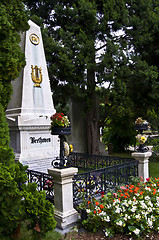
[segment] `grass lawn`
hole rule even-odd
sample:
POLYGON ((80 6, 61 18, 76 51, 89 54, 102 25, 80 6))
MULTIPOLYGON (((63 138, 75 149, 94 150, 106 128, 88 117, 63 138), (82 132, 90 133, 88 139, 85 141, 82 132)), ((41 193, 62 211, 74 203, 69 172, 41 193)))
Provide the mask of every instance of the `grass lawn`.
MULTIPOLYGON (((149 176, 152 177, 157 177, 158 179, 159 175, 159 159, 157 160, 154 161, 154 160, 151 161, 150 159, 149 166, 149 176)), ((111 156, 126 157, 131 157, 131 153, 133 152, 130 151, 128 151, 124 153, 115 153, 111 156)))
POLYGON ((159 175, 159 162, 149 162, 149 176, 152 177, 157 177, 158 179, 159 175))

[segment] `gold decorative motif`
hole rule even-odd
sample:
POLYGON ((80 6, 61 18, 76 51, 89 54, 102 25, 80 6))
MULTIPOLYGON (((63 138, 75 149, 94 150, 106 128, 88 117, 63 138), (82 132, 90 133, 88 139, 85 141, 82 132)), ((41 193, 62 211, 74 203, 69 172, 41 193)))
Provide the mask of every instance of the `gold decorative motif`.
POLYGON ((40 84, 42 82, 42 78, 41 67, 39 69, 38 66, 33 67, 33 65, 31 65, 32 70, 31 74, 32 80, 35 84, 34 83, 34 87, 41 87, 40 84))
POLYGON ((37 35, 33 33, 33 34, 30 35, 29 38, 32 44, 37 45, 39 44, 40 40, 38 36, 39 35, 37 35))

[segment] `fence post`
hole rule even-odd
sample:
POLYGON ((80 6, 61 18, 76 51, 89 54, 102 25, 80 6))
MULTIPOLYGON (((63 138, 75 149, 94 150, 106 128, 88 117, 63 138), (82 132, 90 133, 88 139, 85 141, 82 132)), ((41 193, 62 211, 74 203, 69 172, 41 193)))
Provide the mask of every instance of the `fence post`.
POLYGON ((134 156, 134 158, 139 161, 138 168, 138 175, 139 177, 143 177, 144 183, 146 180, 146 178, 149 178, 149 158, 152 154, 152 152, 147 152, 143 153, 139 152, 135 152, 131 154, 133 158, 134 156))
POLYGON ((60 169, 56 168, 50 169, 48 169, 48 173, 53 177, 54 185, 54 201, 55 209, 54 213, 55 219, 57 222, 57 227, 63 230, 64 230, 70 227, 76 223, 78 219, 78 215, 77 211, 73 208, 73 177, 78 171, 78 169, 73 167, 69 167, 71 168, 60 169))

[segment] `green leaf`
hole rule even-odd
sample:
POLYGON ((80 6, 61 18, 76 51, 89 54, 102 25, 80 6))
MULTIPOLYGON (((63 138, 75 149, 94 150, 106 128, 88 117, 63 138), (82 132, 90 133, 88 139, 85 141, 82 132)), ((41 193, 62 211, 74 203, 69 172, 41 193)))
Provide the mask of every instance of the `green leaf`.
POLYGON ((137 227, 132 226, 128 226, 129 231, 133 232, 136 228, 137 227))

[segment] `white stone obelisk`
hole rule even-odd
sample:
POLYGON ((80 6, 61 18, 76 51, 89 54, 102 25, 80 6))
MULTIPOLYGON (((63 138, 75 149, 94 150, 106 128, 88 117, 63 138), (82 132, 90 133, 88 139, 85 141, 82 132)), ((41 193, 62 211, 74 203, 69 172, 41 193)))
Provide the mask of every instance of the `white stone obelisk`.
POLYGON ((33 22, 29 20, 30 29, 21 36, 21 50, 25 53, 26 65, 17 79, 12 82, 13 90, 12 97, 7 109, 6 114, 10 128, 11 146, 15 153, 15 158, 24 164, 29 166, 29 169, 40 171, 47 172, 47 169, 51 167, 51 163, 54 158, 59 155, 59 144, 57 136, 52 136, 50 130, 50 116, 55 113, 49 79, 45 56, 43 44, 40 27, 33 22))

